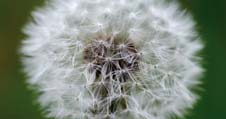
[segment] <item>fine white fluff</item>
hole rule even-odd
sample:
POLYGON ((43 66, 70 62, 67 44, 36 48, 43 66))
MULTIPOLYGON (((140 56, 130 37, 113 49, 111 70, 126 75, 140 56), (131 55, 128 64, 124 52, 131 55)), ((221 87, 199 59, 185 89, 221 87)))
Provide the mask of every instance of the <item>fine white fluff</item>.
MULTIPOLYGON (((174 2, 169 3, 162 0, 49 0, 44 7, 36 10, 32 13, 34 20, 25 27, 24 31, 27 37, 23 42, 22 51, 25 70, 29 78, 28 83, 41 93, 38 101, 48 112, 48 116, 58 119, 103 119, 107 116, 111 119, 169 119, 173 116, 183 116, 187 109, 192 107, 198 96, 192 92, 190 88, 196 88, 199 83, 199 78, 202 73, 202 68, 198 63, 201 59, 195 55, 202 48, 202 44, 199 39, 195 30, 193 21, 189 15, 179 9, 177 4, 174 2), (84 49, 88 43, 98 36, 119 36, 123 39, 130 39, 138 48, 142 58, 140 62, 140 69, 137 73, 133 74, 134 82, 134 88, 131 88, 131 94, 125 96, 127 100, 128 109, 117 112, 110 115, 93 115, 87 111, 93 104, 95 100, 92 96, 92 91, 88 88, 94 77, 86 71, 89 64, 84 63, 83 58, 83 53, 84 49), (139 85, 145 85, 145 88, 139 89, 139 85)), ((116 94, 111 97, 120 96, 116 94)))

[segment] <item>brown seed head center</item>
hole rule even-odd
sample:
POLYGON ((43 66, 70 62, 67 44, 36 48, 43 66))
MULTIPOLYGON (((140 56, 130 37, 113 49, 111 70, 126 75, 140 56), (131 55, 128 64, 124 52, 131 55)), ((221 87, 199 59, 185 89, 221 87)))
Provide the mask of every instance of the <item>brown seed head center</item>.
POLYGON ((102 38, 93 40, 92 42, 88 44, 84 51, 84 62, 92 65, 89 65, 88 70, 89 74, 94 74, 95 78, 92 85, 92 90, 95 97, 102 104, 98 103, 94 104, 96 106, 92 108, 92 112, 97 114, 105 112, 106 113, 113 113, 118 109, 116 108, 126 109, 127 105, 126 101, 123 95, 128 95, 129 91, 127 91, 129 87, 124 84, 129 82, 133 82, 134 78, 133 75, 135 71, 139 70, 139 64, 140 56, 136 47, 134 43, 128 40, 124 42, 118 42, 120 41, 111 37, 107 38, 102 38), (122 95, 122 97, 115 97, 111 100, 107 100, 116 95, 122 95))

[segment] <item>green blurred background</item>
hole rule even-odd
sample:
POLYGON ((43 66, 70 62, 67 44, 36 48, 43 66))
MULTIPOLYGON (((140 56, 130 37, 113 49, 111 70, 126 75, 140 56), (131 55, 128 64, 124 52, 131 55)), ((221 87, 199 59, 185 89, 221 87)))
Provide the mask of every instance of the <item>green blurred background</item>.
MULTIPOLYGON (((22 34, 21 29, 25 23, 31 19, 30 12, 36 7, 43 5, 44 0, 0 0, 0 119, 45 119, 42 114, 42 112, 37 104, 34 104, 35 95, 32 91, 28 90, 25 84, 25 77, 23 73, 21 73, 21 66, 17 52, 21 41, 25 36, 22 34)), ((198 24, 198 30, 203 40, 207 44, 203 52, 204 62, 204 66, 206 70, 205 76, 202 79, 204 83, 202 86, 205 91, 200 93, 202 98, 191 112, 185 117, 188 119, 226 119, 226 0, 180 0, 182 6, 191 12, 198 24)))

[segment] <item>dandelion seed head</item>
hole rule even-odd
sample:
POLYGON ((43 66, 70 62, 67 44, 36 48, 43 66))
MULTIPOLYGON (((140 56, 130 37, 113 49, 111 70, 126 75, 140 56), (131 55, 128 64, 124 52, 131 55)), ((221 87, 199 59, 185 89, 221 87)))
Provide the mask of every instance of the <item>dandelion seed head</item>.
POLYGON ((196 101, 198 97, 191 89, 197 87, 200 82, 199 79, 202 73, 202 69, 199 63, 201 58, 197 56, 197 52, 201 50, 203 46, 195 30, 195 25, 190 15, 179 8, 178 3, 154 0, 58 0, 49 0, 44 7, 37 9, 32 13, 34 20, 25 26, 24 33, 28 36, 23 42, 22 49, 24 69, 29 79, 27 83, 41 94, 38 101, 41 105, 48 113, 47 117, 53 117, 57 119, 169 119, 173 116, 183 116, 187 109, 191 108, 196 101))

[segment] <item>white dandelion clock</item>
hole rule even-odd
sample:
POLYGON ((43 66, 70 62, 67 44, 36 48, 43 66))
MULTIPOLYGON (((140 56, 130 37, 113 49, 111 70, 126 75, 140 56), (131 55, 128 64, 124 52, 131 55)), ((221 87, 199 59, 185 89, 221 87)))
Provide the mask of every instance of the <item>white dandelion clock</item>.
POLYGON ((24 30, 27 37, 23 42, 22 51, 25 70, 29 78, 28 83, 40 93, 39 101, 42 107, 46 109, 49 117, 53 117, 57 119, 169 119, 173 116, 183 116, 187 109, 191 108, 197 98, 196 94, 192 92, 192 88, 197 87, 202 70, 199 64, 200 59, 197 55, 197 52, 202 49, 202 44, 199 40, 196 33, 193 22, 190 16, 180 11, 176 3, 170 3, 157 0, 50 0, 43 9, 41 8, 33 12, 34 21, 28 24, 24 30))

